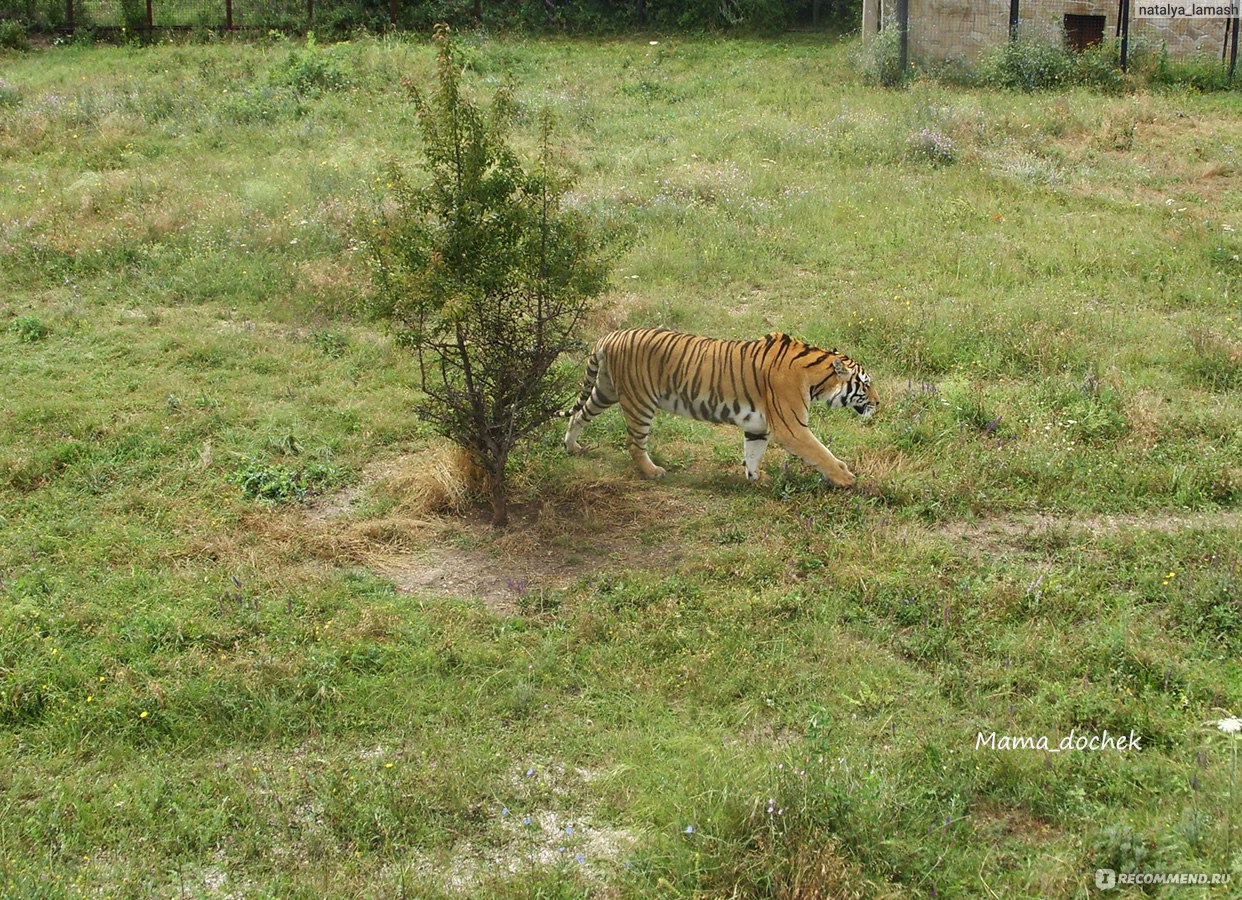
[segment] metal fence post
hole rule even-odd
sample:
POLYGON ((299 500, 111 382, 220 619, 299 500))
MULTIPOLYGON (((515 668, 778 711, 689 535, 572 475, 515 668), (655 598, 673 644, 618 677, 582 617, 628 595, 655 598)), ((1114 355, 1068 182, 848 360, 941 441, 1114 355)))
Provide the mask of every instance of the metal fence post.
POLYGON ((1010 0, 1009 17, 1009 39, 1012 43, 1018 39, 1018 33, 1020 9, 1020 0, 1010 0))
POLYGON ((66 0, 66 5, 67 25, 68 31, 72 34, 75 30, 75 12, 73 0, 66 0))
POLYGON ((900 39, 899 48, 900 46, 899 57, 900 69, 904 77, 908 64, 909 8, 909 0, 896 0, 896 16, 900 39))
POLYGON ((226 22, 226 30, 233 30, 233 0, 225 0, 226 22))
POLYGON ((153 0, 146 0, 146 27, 148 38, 150 38, 153 33, 153 0))
POLYGON ((1130 17, 1130 0, 1121 0, 1121 19, 1119 24, 1121 30, 1120 53, 1120 65, 1123 72, 1128 71, 1128 52, 1130 17))
POLYGON ((1235 74, 1237 64, 1239 43, 1239 34, 1240 16, 1234 16, 1232 20, 1232 36, 1229 65, 1229 76, 1232 81, 1235 74))

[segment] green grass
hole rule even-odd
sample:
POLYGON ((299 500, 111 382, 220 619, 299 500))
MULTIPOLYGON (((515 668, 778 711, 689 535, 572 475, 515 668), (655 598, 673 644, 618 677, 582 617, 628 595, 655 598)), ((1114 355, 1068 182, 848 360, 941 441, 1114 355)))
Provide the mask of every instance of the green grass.
POLYGON ((1242 497, 1242 239, 1238 94, 995 93, 919 82, 897 92, 862 85, 841 43, 666 38, 584 42, 467 38, 470 83, 489 89, 514 78, 524 147, 534 147, 539 106, 554 107, 581 203, 624 233, 608 304, 593 327, 663 324, 733 338, 780 329, 850 353, 870 370, 886 402, 873 424, 818 410, 812 424, 867 485, 864 491, 830 491, 783 452, 770 450, 763 487, 743 482, 737 433, 679 419, 657 419, 651 449, 670 477, 655 485, 634 477, 617 414, 590 426, 591 458, 565 459, 555 428, 524 449, 515 480, 520 524, 498 536, 477 521, 419 512, 408 484, 430 476, 429 434, 413 417, 411 360, 349 309, 370 286, 362 235, 384 198, 386 166, 418 159, 410 86, 427 87, 433 55, 421 42, 65 48, 6 58, 0 86, 0 577, 0 895, 709 896, 1073 896, 1089 891, 1097 866, 1242 875, 1242 816, 1229 738, 1204 724, 1242 710, 1239 508, 1242 497), (1053 754, 975 750, 976 734, 1100 734, 1139 734, 1142 751, 1053 754), (400 574, 435 551, 499 580, 488 600, 411 590, 400 574))

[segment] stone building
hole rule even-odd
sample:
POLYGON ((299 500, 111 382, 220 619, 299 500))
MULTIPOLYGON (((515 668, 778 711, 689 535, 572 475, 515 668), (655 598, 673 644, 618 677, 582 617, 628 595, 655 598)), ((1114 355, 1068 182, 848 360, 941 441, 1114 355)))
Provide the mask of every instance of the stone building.
MULTIPOLYGON (((983 53, 1008 39, 1011 10, 1010 0, 908 0, 908 42, 910 59, 924 65, 952 59, 973 62, 983 53)), ((1064 42, 1077 50, 1117 34, 1118 2, 1096 2, 1092 0, 1018 0, 1018 33, 1022 39, 1064 42)), ((1139 19, 1131 12, 1130 39, 1165 43, 1172 58, 1184 58, 1199 52, 1220 55, 1225 44, 1230 19, 1139 19)), ((864 0, 863 35, 865 42, 894 15, 896 0, 864 0)))

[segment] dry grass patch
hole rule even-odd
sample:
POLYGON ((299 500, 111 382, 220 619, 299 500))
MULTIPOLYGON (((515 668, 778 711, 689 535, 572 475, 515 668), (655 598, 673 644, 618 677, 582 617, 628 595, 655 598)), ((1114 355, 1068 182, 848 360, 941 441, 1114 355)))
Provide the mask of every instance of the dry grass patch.
POLYGON ((416 453, 377 464, 364 474, 364 481, 374 480, 382 493, 397 499, 396 510, 407 516, 418 517, 434 514, 462 514, 477 504, 489 489, 484 472, 465 450, 445 442, 437 442, 416 453))
POLYGON ((364 295, 371 288, 369 275, 346 259, 321 257, 297 263, 295 268, 299 291, 309 295, 322 302, 345 302, 364 295))
POLYGON ((909 453, 880 446, 861 446, 853 450, 849 462, 859 480, 860 486, 864 482, 874 482, 878 484, 888 484, 895 480, 912 479, 921 475, 926 467, 926 463, 909 453))
POLYGON ((905 891, 893 885, 883 884, 866 877, 857 865, 850 860, 835 839, 828 839, 818 845, 803 844, 796 850, 785 871, 776 874, 773 896, 779 900, 861 900, 866 897, 884 900, 906 896, 905 891))

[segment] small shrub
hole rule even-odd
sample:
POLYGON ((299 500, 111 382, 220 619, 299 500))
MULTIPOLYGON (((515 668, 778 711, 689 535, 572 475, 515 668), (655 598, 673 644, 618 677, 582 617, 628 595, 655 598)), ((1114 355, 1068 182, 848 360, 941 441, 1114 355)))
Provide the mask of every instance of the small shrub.
POLYGON ((1073 77, 1073 82, 1107 93, 1120 93, 1127 88, 1127 77, 1120 67, 1120 48, 1116 40, 1109 40, 1092 46, 1076 55, 1073 77))
POLYGON ((1171 61, 1165 55, 1160 61, 1153 78, 1156 83, 1171 86, 1184 86, 1200 92, 1208 92, 1228 90, 1234 86, 1229 76, 1227 67, 1216 54, 1200 52, 1185 60, 1171 61))
POLYGON ((33 315, 19 316, 11 325, 9 330, 17 336, 18 340, 24 343, 34 343, 43 339, 49 334, 50 328, 38 317, 33 315))
POLYGON ((317 96, 323 93, 344 90, 352 85, 352 80, 336 58, 316 44, 314 33, 308 33, 304 49, 291 50, 285 60, 270 72, 271 83, 287 87, 300 96, 317 96))
POLYGON ((2 78, 0 78, 0 108, 19 105, 20 101, 20 95, 17 89, 8 83, 2 78))
POLYGON ((1019 40, 1006 43, 985 56, 980 65, 979 78, 981 84, 988 87, 1031 92, 1059 87, 1072 80, 1076 64, 1074 54, 1063 47, 1037 40, 1019 40))
POLYGON ((514 448, 565 410, 581 370, 556 364, 563 354, 581 349, 580 331, 591 303, 607 286, 606 231, 565 201, 571 183, 551 151, 551 113, 542 116, 538 157, 528 171, 505 138, 513 107, 509 91, 498 92, 490 112, 482 110, 462 92, 461 65, 447 29, 437 29, 439 84, 430 96, 415 95, 428 183, 409 182, 394 164, 389 179, 393 193, 383 222, 370 237, 376 265, 376 290, 368 305, 371 314, 390 323, 400 344, 414 352, 423 399, 416 410, 435 431, 469 452, 487 474, 492 494, 493 524, 507 523, 506 477, 514 448))
POLYGON ((1159 81, 1160 73, 1165 70, 1169 62, 1167 42, 1132 36, 1128 50, 1127 66, 1130 78, 1140 84, 1155 83, 1159 81))
POLYGON ((1091 445, 1105 445, 1113 443, 1127 434, 1130 428, 1120 396, 1113 390, 1101 387, 1093 395, 1081 390, 1068 393, 1058 408, 1061 423, 1067 435, 1076 442, 1091 445))
POLYGON ((131 33, 139 34, 147 29, 147 14, 145 0, 120 0, 121 11, 124 24, 122 33, 126 35, 131 33))
POLYGON ((0 49, 9 49, 19 51, 27 51, 29 47, 26 30, 22 23, 15 20, 5 19, 0 21, 0 49))
POLYGON ((863 80, 868 83, 889 87, 898 87, 905 83, 909 76, 908 68, 902 66, 900 53, 901 37, 899 28, 894 19, 887 19, 882 28, 874 37, 871 43, 858 51, 855 61, 863 80))
POLYGON ((927 75, 934 80, 946 85, 957 87, 974 87, 978 82, 978 76, 976 68, 968 62, 965 57, 960 55, 946 58, 942 61, 928 65, 924 69, 927 75))
POLYGON ((231 482, 240 486, 245 499, 280 503, 294 501, 301 502, 320 489, 331 480, 334 473, 330 467, 320 463, 311 463, 299 470, 280 464, 263 464, 254 460, 230 477, 231 482))
POLYGON ((948 164, 954 162, 956 158, 956 152, 951 138, 941 133, 924 127, 921 131, 911 134, 907 141, 907 155, 915 159, 923 160, 936 164, 948 164))
POLYGON ((338 359, 345 355, 349 346, 348 337, 342 333, 330 330, 324 331, 314 331, 311 336, 311 343, 314 348, 329 358, 338 359))
POLYGON ((1150 855, 1145 838, 1131 826, 1120 824, 1109 825, 1098 835, 1093 845, 1094 856, 1093 861, 1096 866, 1112 869, 1118 872, 1131 873, 1140 871, 1150 855))
POLYGON ((333 37, 346 37, 352 33, 361 35, 382 33, 389 27, 388 8, 386 4, 382 5, 355 0, 342 0, 342 2, 327 5, 322 14, 317 8, 315 19, 316 30, 333 37))

